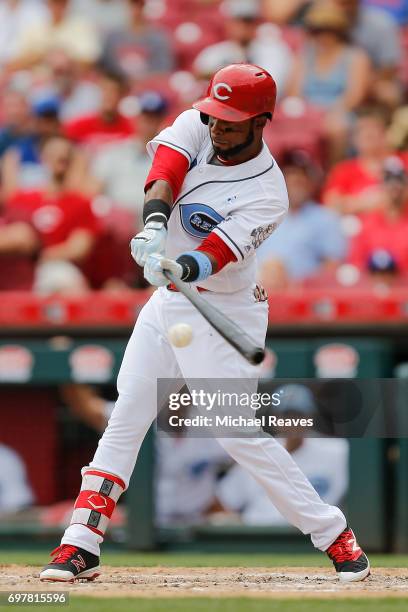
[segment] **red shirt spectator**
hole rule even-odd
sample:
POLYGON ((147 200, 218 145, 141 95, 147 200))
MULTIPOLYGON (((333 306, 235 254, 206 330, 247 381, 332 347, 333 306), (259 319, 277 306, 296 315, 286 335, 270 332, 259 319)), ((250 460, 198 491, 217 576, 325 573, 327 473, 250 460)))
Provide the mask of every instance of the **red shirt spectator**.
MULTIPOLYGON (((353 132, 353 139, 357 154, 355 159, 342 161, 335 165, 329 174, 323 192, 323 201, 342 213, 359 213, 371 211, 381 206, 384 199, 382 181, 384 161, 393 153, 388 143, 387 132, 388 121, 386 112, 380 107, 368 107, 358 112, 358 116, 353 132)), ((400 153, 401 157, 408 167, 408 154, 400 153)))
POLYGON ((48 177, 47 185, 40 191, 18 192, 6 203, 9 211, 24 213, 38 234, 42 244, 36 272, 35 289, 42 292, 77 291, 86 289, 87 283, 83 270, 88 259, 92 256, 102 229, 97 218, 93 213, 90 201, 69 186, 74 157, 74 149, 71 143, 61 137, 54 137, 45 142, 41 151, 41 159, 48 177))
POLYGON ((100 78, 99 84, 101 91, 101 107, 98 113, 79 118, 65 124, 65 135, 69 138, 79 143, 99 145, 120 138, 126 138, 133 135, 135 131, 134 124, 120 113, 119 108, 120 101, 127 91, 127 83, 123 76, 119 74, 104 72, 100 78))
POLYGON ((83 229, 96 236, 100 231, 99 221, 92 211, 90 201, 75 192, 64 192, 53 196, 41 191, 32 192, 19 192, 7 203, 10 209, 25 211, 40 237, 44 248, 51 247, 67 240, 74 230, 83 229))
POLYGON ((396 218, 392 218, 384 211, 379 211, 368 213, 362 220, 362 226, 360 231, 351 244, 350 261, 352 263, 362 270, 367 270, 370 259, 376 252, 383 251, 391 255, 395 262, 399 271, 408 274, 408 201, 403 216, 396 218))
POLYGON ((408 274, 408 185, 407 174, 403 163, 395 157, 388 159, 383 172, 383 179, 384 201, 381 210, 370 212, 360 219, 361 225, 361 230, 354 238, 351 244, 350 261, 364 272, 372 268, 372 262, 380 261, 386 259, 393 263, 394 273, 408 274))
POLYGON ((118 113, 111 121, 107 121, 102 115, 91 115, 77 119, 65 125, 65 133, 67 137, 79 143, 93 144, 95 145, 107 143, 113 140, 127 138, 134 135, 134 128, 132 122, 118 113))
MULTIPOLYGON (((325 198, 329 192, 335 191, 344 196, 356 196, 356 199, 365 192, 367 196, 368 190, 372 189, 373 197, 382 183, 382 177, 381 173, 376 172, 359 157, 354 159, 344 160, 336 165, 328 176, 324 189, 325 198)), ((401 152, 399 155, 408 169, 408 153, 401 152)))

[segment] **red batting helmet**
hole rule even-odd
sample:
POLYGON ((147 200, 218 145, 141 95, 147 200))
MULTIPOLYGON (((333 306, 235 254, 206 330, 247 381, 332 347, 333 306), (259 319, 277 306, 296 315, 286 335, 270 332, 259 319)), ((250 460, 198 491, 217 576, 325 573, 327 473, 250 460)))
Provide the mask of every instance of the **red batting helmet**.
POLYGON ((231 122, 239 122, 266 113, 272 115, 275 107, 276 97, 276 84, 270 73, 257 65, 243 64, 232 64, 217 71, 210 82, 207 92, 207 96, 194 103, 193 107, 205 115, 231 122))

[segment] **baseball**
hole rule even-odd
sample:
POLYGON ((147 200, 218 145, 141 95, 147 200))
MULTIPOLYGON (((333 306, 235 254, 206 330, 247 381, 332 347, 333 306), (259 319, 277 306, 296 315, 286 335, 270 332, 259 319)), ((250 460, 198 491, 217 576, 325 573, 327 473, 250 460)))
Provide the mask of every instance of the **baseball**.
POLYGON ((180 323, 172 326, 168 329, 168 334, 170 341, 175 347, 180 348, 187 346, 191 343, 192 337, 193 336, 192 327, 188 324, 184 323, 180 323))

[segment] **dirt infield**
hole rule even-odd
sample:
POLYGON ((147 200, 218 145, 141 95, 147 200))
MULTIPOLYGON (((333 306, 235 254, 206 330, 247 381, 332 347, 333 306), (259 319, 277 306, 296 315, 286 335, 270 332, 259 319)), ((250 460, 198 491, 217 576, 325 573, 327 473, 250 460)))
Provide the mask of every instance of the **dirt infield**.
POLYGON ((339 583, 331 569, 325 568, 281 568, 278 573, 275 568, 185 568, 153 567, 149 568, 103 567, 103 572, 99 578, 93 582, 78 582, 72 585, 57 583, 39 583, 38 576, 39 568, 16 565, 0 565, 0 591, 10 590, 47 591, 68 590, 74 595, 101 597, 223 597, 301 598, 398 597, 408 597, 408 569, 376 568, 368 579, 360 583, 345 585, 339 583))

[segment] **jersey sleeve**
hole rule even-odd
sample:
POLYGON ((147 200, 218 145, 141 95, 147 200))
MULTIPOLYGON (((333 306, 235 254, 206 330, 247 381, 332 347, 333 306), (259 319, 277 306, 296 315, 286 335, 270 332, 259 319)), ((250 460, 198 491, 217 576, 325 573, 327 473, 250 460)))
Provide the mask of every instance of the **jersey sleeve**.
POLYGON ((194 109, 189 109, 179 115, 173 124, 163 130, 151 141, 147 145, 147 151, 152 160, 159 145, 164 145, 173 149, 183 154, 187 159, 190 165, 196 158, 205 140, 208 136, 208 128, 201 121, 199 112, 194 109))
POLYGON ((261 193, 247 204, 232 212, 214 228, 213 232, 223 240, 235 255, 238 261, 243 261, 255 253, 256 249, 274 232, 286 216, 289 207, 287 192, 282 178, 283 186, 280 180, 274 191, 261 193))

